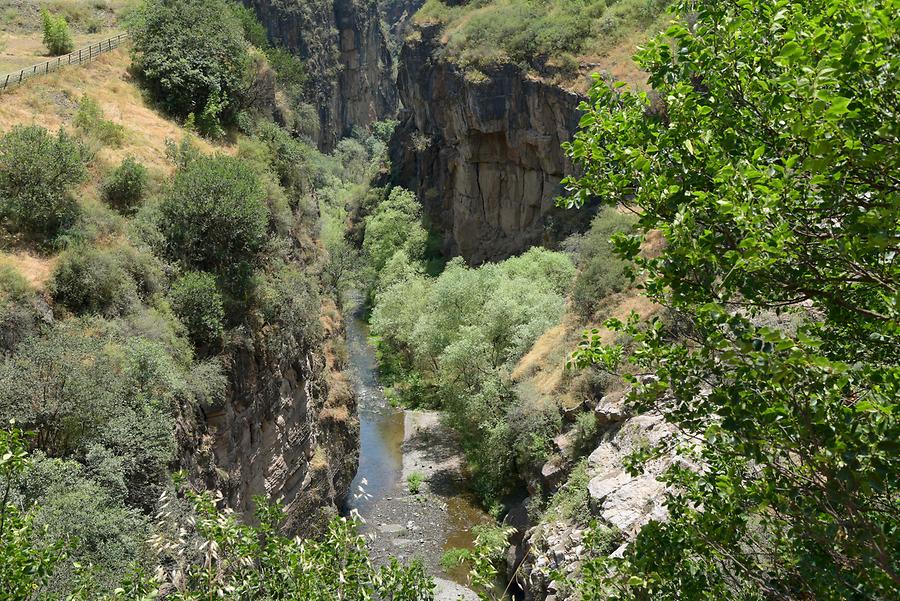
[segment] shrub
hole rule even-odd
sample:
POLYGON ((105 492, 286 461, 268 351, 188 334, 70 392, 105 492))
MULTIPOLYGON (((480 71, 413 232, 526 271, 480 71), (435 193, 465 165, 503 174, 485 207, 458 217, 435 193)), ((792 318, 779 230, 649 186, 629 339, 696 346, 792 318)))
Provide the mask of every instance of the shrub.
POLYGON ((7 303, 19 302, 31 294, 32 290, 27 281, 16 269, 8 265, 4 265, 0 264, 0 308, 7 303))
POLYGON ((71 195, 71 188, 82 181, 86 174, 82 147, 61 130, 54 138, 45 129, 38 126, 17 126, 0 138, 0 216, 9 230, 32 236, 53 237, 63 228, 71 224, 77 215, 77 206, 71 195))
POLYGON ((586 453, 592 450, 590 447, 596 441, 599 428, 596 414, 592 411, 586 411, 579 414, 576 418, 576 436, 575 447, 580 452, 586 453))
POLYGON ((136 68, 141 73, 151 92, 167 112, 183 119, 194 113, 208 131, 215 130, 219 122, 230 123, 239 108, 242 79, 249 57, 241 23, 224 0, 187 0, 176 2, 161 0, 150 0, 141 7, 130 24, 136 68))
POLYGON ((420 492, 421 486, 424 481, 424 476, 421 472, 413 471, 407 478, 407 484, 408 490, 410 494, 415 495, 420 492))
POLYGON ((69 53, 74 50, 74 43, 66 19, 62 16, 55 16, 50 14, 46 9, 42 9, 41 13, 43 32, 43 42, 51 56, 57 56, 69 53))
POLYGON ((125 128, 121 125, 105 119, 102 109, 96 101, 85 94, 80 101, 78 109, 74 118, 74 125, 81 133, 96 140, 102 144, 116 147, 120 147, 124 141, 125 133, 125 128))
POLYGON ((256 173, 241 160, 221 155, 209 157, 199 157, 180 168, 176 174, 172 187, 165 196, 160 207, 160 230, 165 239, 167 252, 174 259, 181 261, 187 268, 219 274, 245 275, 265 243, 268 214, 265 204, 265 192, 256 173))
POLYGON ((611 240, 616 233, 626 231, 636 222, 633 217, 610 208, 606 208, 597 215, 592 222, 590 231, 581 240, 578 260, 579 272, 572 290, 572 301, 577 312, 585 317, 590 317, 596 310, 600 302, 609 295, 624 290, 630 283, 626 270, 628 264, 617 255, 611 240))
POLYGON ((51 293, 55 301, 76 313, 86 313, 114 315, 126 313, 133 308, 138 299, 137 286, 124 267, 121 255, 114 250, 97 248, 93 246, 76 246, 63 254, 55 268, 50 286, 51 293))
POLYGON ((127 156, 122 162, 110 175, 102 185, 102 194, 105 201, 122 213, 132 213, 144 196, 147 180, 147 169, 132 156, 127 156))
POLYGON ((214 345, 220 341, 223 333, 224 311, 222 298, 213 275, 201 272, 190 272, 178 279, 173 285, 169 295, 175 312, 187 329, 191 340, 199 347, 214 345))

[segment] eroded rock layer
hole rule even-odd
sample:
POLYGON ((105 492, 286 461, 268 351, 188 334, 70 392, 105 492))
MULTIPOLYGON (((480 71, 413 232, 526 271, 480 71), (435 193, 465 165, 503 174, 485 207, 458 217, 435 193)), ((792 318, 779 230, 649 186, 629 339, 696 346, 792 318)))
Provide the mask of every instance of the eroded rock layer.
POLYGON ((179 443, 182 453, 181 463, 195 481, 209 489, 220 491, 226 505, 252 522, 256 505, 254 497, 260 496, 284 505, 286 515, 285 530, 290 533, 313 534, 338 512, 358 465, 359 426, 355 398, 334 358, 332 347, 343 335, 339 313, 326 307, 322 317, 324 340, 310 340, 286 329, 282 323, 263 324, 235 340, 223 356, 228 381, 225 397, 200 406, 196 418, 180 424, 179 443))
POLYGON ((395 183, 415 189, 433 225, 445 233, 445 253, 462 256, 472 263, 503 259, 544 241, 548 216, 554 209, 562 178, 573 170, 560 146, 575 133, 579 119, 578 107, 582 96, 532 78, 513 65, 498 66, 480 77, 468 76, 454 64, 441 58, 438 27, 422 27, 408 39, 401 53, 398 82, 403 109, 400 126, 392 142, 391 154, 395 183))

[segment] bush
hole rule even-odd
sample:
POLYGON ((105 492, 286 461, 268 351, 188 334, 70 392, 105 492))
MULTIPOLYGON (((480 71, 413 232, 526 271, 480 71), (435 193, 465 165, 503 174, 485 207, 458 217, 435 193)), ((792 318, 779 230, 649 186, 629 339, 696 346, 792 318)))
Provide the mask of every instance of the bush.
POLYGON ((265 192, 256 173, 241 160, 221 155, 209 157, 201 157, 181 167, 176 174, 172 187, 165 196, 160 207, 160 230, 166 240, 166 249, 171 258, 181 261, 189 269, 238 276, 248 272, 265 242, 268 213, 265 204, 265 192))
POLYGON ((148 178, 147 169, 132 156, 127 156, 122 162, 109 176, 102 185, 102 194, 105 201, 122 213, 132 213, 143 198, 148 178))
POLYGON ((55 301, 76 313, 116 315, 126 313, 133 309, 138 300, 137 286, 124 267, 121 255, 117 251, 89 246, 77 246, 62 255, 55 269, 50 286, 51 293, 55 301))
POLYGON ((35 236, 53 237, 63 228, 71 224, 77 215, 77 206, 70 192, 72 187, 82 181, 86 174, 82 147, 61 130, 55 138, 40 126, 17 126, 0 138, 0 215, 9 231, 35 236))
POLYGON ((104 119, 104 114, 98 103, 85 94, 80 101, 73 122, 75 126, 82 134, 95 139, 102 144, 116 147, 120 147, 124 141, 125 133, 125 128, 120 124, 104 119))
POLYGON ((50 14, 46 9, 42 9, 41 13, 43 32, 43 42, 51 56, 57 56, 69 53, 74 50, 74 43, 66 19, 62 16, 55 16, 50 14))
POLYGON ((235 17, 230 5, 223 0, 187 0, 176 2, 161 0, 150 0, 141 7, 130 25, 136 66, 156 99, 167 112, 182 119, 194 114, 207 132, 215 131, 220 124, 232 121, 240 106, 240 94, 244 72, 249 60, 246 41, 240 21, 235 17))
POLYGON ((424 475, 420 472, 415 471, 410 474, 407 479, 407 484, 408 490, 411 495, 415 495, 420 492, 421 486, 424 481, 424 475))
POLYGON ((630 283, 626 270, 628 264, 617 255, 610 240, 617 232, 625 232, 636 222, 633 217, 610 208, 606 208, 597 215, 592 222, 590 231, 584 236, 580 244, 578 261, 579 271, 572 292, 572 301, 577 312, 584 317, 590 317, 597 309, 601 301, 611 294, 624 290, 630 283))
POLYGON ((186 328, 192 341, 199 347, 214 345, 220 341, 223 333, 224 311, 222 298, 213 275, 201 272, 190 272, 178 279, 172 287, 170 295, 174 311, 186 328))

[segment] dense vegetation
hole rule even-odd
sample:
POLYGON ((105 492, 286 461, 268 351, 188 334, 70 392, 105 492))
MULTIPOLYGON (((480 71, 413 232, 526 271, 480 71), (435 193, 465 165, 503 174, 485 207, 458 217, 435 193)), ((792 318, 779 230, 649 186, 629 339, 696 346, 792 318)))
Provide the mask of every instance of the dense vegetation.
POLYGON ((501 63, 511 62, 540 70, 551 65, 572 71, 579 66, 579 56, 603 53, 629 34, 643 30, 658 18, 668 4, 663 0, 495 0, 475 2, 449 2, 445 0, 428 0, 416 15, 419 22, 438 22, 444 26, 447 39, 446 52, 464 67, 484 68, 501 63))
POLYGON ((521 474, 536 471, 549 457, 551 440, 563 427, 560 409, 556 402, 520 397, 509 375, 521 357, 544 331, 559 323, 565 312, 565 299, 576 280, 576 289, 595 291, 598 296, 585 304, 588 314, 595 301, 624 288, 627 283, 622 260, 611 260, 608 239, 614 232, 627 229, 630 219, 612 210, 596 217, 592 230, 567 242, 575 256, 536 248, 503 262, 469 269, 460 258, 451 260, 436 277, 427 275, 425 262, 427 233, 422 227, 418 204, 409 192, 395 188, 371 209, 367 215, 362 246, 368 269, 376 275, 366 278, 375 304, 371 315, 372 333, 377 336, 382 375, 391 386, 388 392, 404 405, 445 409, 450 424, 461 433, 475 484, 486 503, 499 509, 498 501, 515 485, 521 474))
POLYGON ((61 130, 55 137, 39 126, 19 126, 0 137, 0 216, 7 233, 39 238, 52 238, 75 220, 78 208, 72 194, 72 188, 86 177, 83 147, 61 130))
MULTIPOLYGON (((259 526, 245 526, 215 498, 195 488, 219 475, 208 448, 202 447, 188 463, 182 455, 201 426, 203 409, 224 401, 233 375, 226 368, 239 350, 254 347, 280 365, 307 351, 322 353, 321 303, 336 289, 320 282, 319 273, 333 263, 315 241, 321 230, 334 231, 346 216, 343 201, 381 159, 390 125, 341 143, 335 156, 326 156, 271 120, 232 83, 251 81, 266 65, 256 64, 249 77, 219 55, 227 50, 253 55, 232 3, 200 0, 189 2, 147 1, 134 18, 138 67, 151 94, 174 103, 164 107, 185 119, 187 135, 164 149, 172 165, 147 167, 131 155, 111 163, 106 157, 125 143, 126 128, 106 119, 98 103, 87 96, 80 99, 69 130, 52 134, 39 126, 15 127, 0 138, 0 242, 4 251, 42 253, 53 270, 40 291, 11 267, 0 265, 0 475, 0 599, 151 599, 165 591, 167 598, 296 599, 430 599, 432 585, 419 565, 374 567, 352 521, 337 519, 321 526, 323 538, 303 541, 282 536, 283 511, 257 501, 259 526), (230 124, 237 155, 206 154, 191 133, 193 126, 210 135, 230 124), (210 113, 210 104, 225 90, 238 94, 210 113), (179 467, 191 467, 190 484, 172 476, 179 467), (171 44, 182 34, 197 43, 171 44)), ((284 85, 297 85, 296 71, 284 85)))
POLYGON ((148 521, 108 505, 103 485, 79 483, 72 487, 52 489, 39 510, 22 510, 20 504, 8 502, 12 483, 39 480, 47 469, 61 470, 62 465, 39 467, 27 449, 27 437, 19 429, 0 430, 0 484, 4 491, 0 513, 0 599, 63 598, 52 583, 65 584, 74 599, 131 600, 157 598, 160 590, 167 590, 166 598, 189 601, 214 598, 330 601, 336 598, 363 601, 375 597, 392 601, 427 601, 433 598, 432 583, 418 562, 405 567, 395 561, 376 568, 369 558, 364 539, 356 533, 356 523, 338 517, 332 520, 323 539, 302 541, 280 535, 281 509, 258 500, 257 528, 241 525, 231 513, 218 511, 214 496, 185 489, 176 496, 163 495, 151 541, 153 554, 168 567, 151 574, 140 568, 141 540, 132 536, 137 519, 142 537, 150 534, 148 521), (94 565, 71 562, 73 558, 97 547, 91 558, 101 560, 104 572, 119 565, 134 569, 119 583, 100 581, 94 565), (67 533, 40 527, 41 513, 61 512, 69 522, 82 526, 79 539, 67 539, 67 533), (80 521, 87 518, 95 530, 86 531, 80 521), (66 579, 59 579, 61 569, 66 579))
POLYGON ((645 525, 622 559, 599 558, 589 566, 582 590, 586 599, 891 599, 900 587, 900 512, 897 505, 900 378, 898 313, 900 201, 897 184, 900 89, 895 73, 900 69, 897 3, 878 0, 723 3, 703 0, 675 4, 680 20, 638 55, 660 100, 596 84, 570 155, 584 167, 584 176, 571 181, 574 203, 597 196, 636 208, 640 234, 618 238, 617 249, 646 273, 646 294, 670 309, 676 328, 657 320, 638 328, 636 319, 610 325, 633 337, 634 353, 587 339, 575 359, 615 370, 626 357, 634 370, 655 375, 636 384, 630 400, 637 411, 658 410, 684 434, 650 453, 659 457, 675 449, 682 458, 665 475, 669 520, 645 525), (642 239, 658 229, 666 243, 659 257, 640 256, 642 239))

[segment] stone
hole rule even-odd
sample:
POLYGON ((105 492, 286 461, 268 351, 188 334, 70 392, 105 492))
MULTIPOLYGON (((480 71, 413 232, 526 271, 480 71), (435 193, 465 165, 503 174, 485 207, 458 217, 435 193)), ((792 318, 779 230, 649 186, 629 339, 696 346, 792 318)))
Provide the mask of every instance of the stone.
POLYGON ((298 10, 289 3, 273 0, 244 0, 254 9, 270 36, 303 60, 314 83, 314 104, 318 106, 320 122, 318 146, 324 151, 331 152, 340 138, 350 134, 354 126, 364 128, 377 121, 393 117, 399 108, 398 97, 392 76, 393 60, 381 22, 377 4, 373 2, 360 3, 354 0, 327 0, 308 4, 308 9, 298 10))

